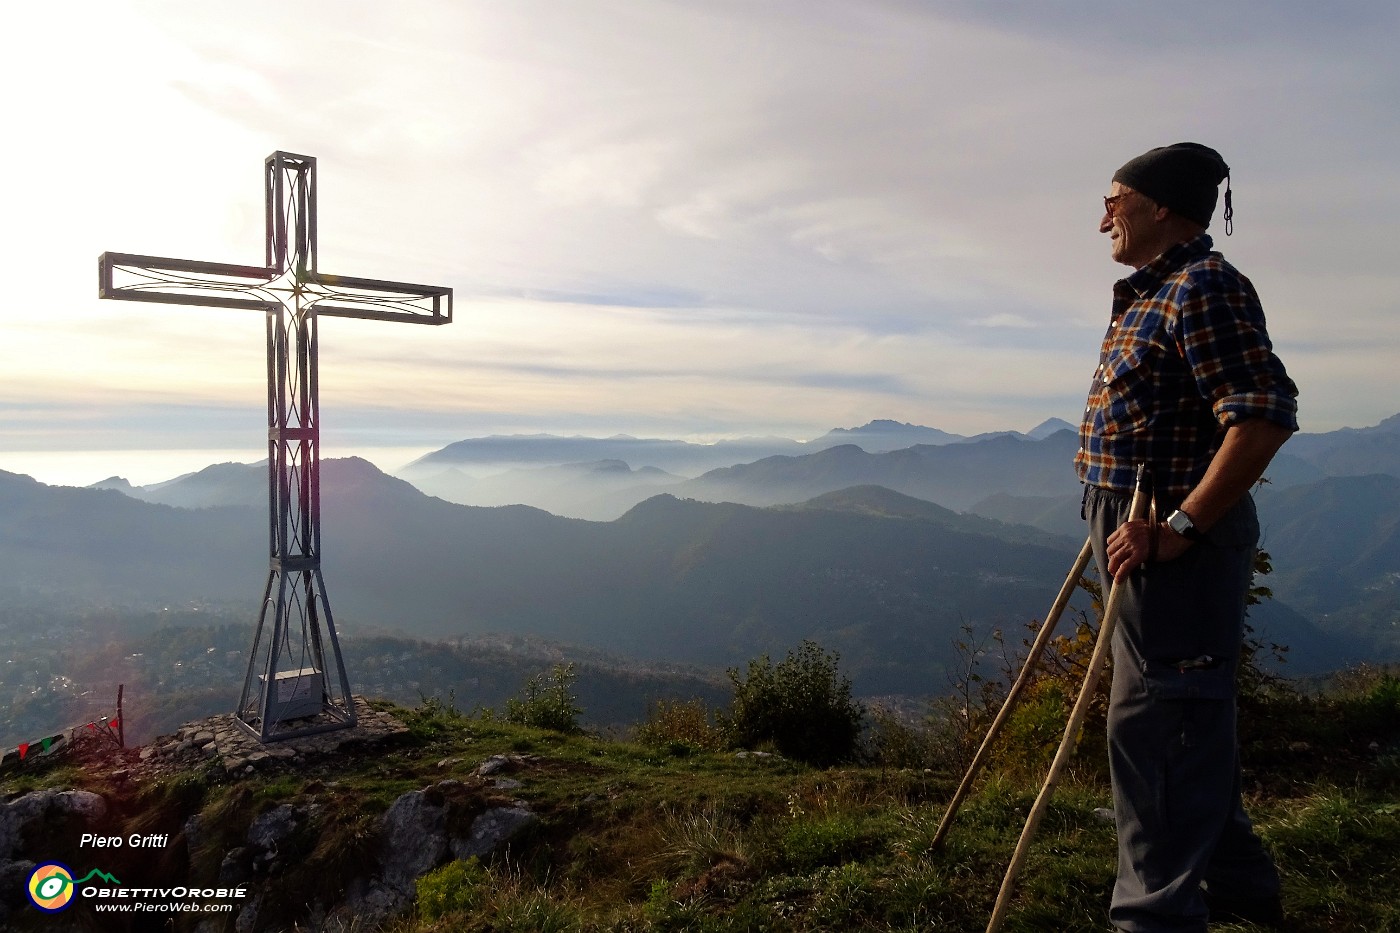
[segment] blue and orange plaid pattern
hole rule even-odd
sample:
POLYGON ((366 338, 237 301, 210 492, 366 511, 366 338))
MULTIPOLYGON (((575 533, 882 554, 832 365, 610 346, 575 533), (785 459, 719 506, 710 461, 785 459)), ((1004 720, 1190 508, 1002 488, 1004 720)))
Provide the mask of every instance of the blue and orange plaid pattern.
POLYGON ((1259 416, 1297 431, 1297 388, 1274 353, 1258 296, 1249 280, 1214 251, 1212 239, 1205 234, 1175 246, 1115 285, 1111 321, 1089 392, 1075 464, 1080 480, 1089 485, 1131 492, 1137 463, 1147 463, 1157 496, 1179 501, 1198 484, 1230 424, 1259 416))

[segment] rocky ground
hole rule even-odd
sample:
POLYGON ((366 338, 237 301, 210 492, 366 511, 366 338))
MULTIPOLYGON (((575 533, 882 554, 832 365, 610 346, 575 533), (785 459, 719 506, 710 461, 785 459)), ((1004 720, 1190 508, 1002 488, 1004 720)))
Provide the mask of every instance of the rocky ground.
POLYGON ((139 772, 147 776, 184 770, 201 759, 218 758, 226 774, 251 773, 259 767, 277 761, 307 760, 367 748, 407 732, 407 728, 390 713, 373 709, 358 695, 354 700, 357 723, 351 727, 267 743, 263 743, 237 722, 232 714, 218 715, 188 723, 170 735, 159 737, 138 752, 139 772))
POLYGON ((315 895, 296 907, 313 929, 369 930, 411 906, 418 878, 449 860, 485 856, 537 819, 528 804, 512 795, 534 763, 533 755, 496 754, 477 761, 458 756, 428 766, 446 777, 396 795, 385 810, 372 818, 340 778, 363 764, 392 760, 409 729, 398 718, 355 697, 356 726, 264 745, 226 714, 192 722, 140 749, 74 748, 69 757, 81 760, 87 790, 56 785, 0 798, 0 930, 41 928, 49 932, 71 929, 156 929, 140 923, 110 926, 83 902, 76 910, 45 916, 24 895, 37 867, 56 862, 82 872, 97 864, 126 883, 166 885, 247 891, 230 912, 215 919, 166 916, 173 929, 218 933, 287 929, 285 889, 304 885, 282 883, 307 869, 325 877, 327 859, 337 872, 333 896, 315 895), (299 791, 258 804, 259 786, 289 778, 299 791), (93 850, 92 837, 112 839, 112 849, 93 850), (356 849, 357 862, 342 859, 337 850, 356 849), (178 789, 188 786, 199 790, 186 801, 178 789), (336 837, 353 828, 345 846, 336 837), (139 840, 151 851, 133 851, 139 840))

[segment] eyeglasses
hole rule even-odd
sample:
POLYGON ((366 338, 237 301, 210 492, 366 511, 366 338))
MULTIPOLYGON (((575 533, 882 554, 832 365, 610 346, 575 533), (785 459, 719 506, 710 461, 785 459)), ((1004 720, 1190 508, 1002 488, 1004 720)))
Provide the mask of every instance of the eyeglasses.
POLYGON ((1133 192, 1124 192, 1113 196, 1106 196, 1103 198, 1105 213, 1111 218, 1115 216, 1116 206, 1118 202, 1133 192))

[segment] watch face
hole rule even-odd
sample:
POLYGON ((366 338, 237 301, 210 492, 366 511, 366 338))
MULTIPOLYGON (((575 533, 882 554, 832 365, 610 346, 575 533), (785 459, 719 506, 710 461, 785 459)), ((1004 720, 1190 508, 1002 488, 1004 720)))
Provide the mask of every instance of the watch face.
POLYGON ((1193 524, 1190 518, 1182 512, 1178 510, 1168 517, 1168 525, 1175 532, 1184 536, 1193 530, 1193 524))

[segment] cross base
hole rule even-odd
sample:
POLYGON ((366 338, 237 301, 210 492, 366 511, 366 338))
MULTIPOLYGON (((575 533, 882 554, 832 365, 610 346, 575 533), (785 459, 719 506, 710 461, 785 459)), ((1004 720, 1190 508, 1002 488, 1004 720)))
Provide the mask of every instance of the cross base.
POLYGON ((269 575, 241 696, 234 720, 242 730, 264 743, 355 727, 357 718, 317 558, 274 563, 269 575), (328 642, 331 652, 323 650, 328 642))

